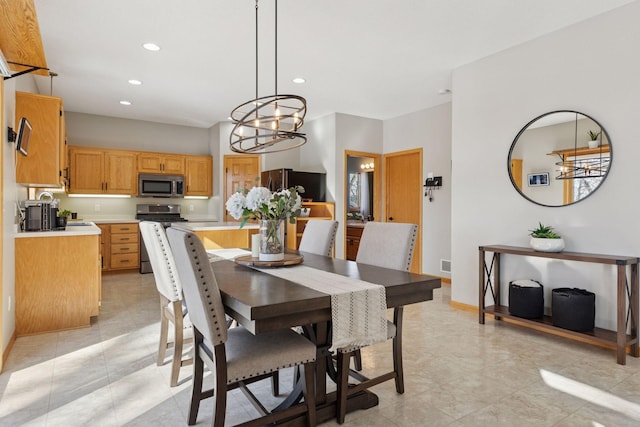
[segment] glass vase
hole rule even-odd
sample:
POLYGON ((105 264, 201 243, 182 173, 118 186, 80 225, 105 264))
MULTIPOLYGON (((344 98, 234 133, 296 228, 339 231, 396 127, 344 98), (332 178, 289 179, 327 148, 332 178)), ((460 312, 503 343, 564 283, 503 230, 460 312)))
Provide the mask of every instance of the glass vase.
POLYGON ((259 258, 260 261, 280 261, 284 259, 284 255, 285 243, 284 238, 285 224, 283 220, 261 220, 260 230, 261 236, 259 258))

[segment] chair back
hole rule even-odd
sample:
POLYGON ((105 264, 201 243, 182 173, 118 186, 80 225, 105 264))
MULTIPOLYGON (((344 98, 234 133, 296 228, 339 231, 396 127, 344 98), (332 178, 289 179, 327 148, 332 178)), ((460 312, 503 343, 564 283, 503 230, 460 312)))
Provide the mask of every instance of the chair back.
POLYGON ((335 237, 339 222, 331 220, 309 220, 304 229, 298 250, 326 256, 331 256, 331 252, 335 241, 335 237))
POLYGON ((226 320, 223 306, 220 291, 205 249, 200 239, 194 233, 172 228, 168 228, 167 233, 168 240, 175 257, 178 274, 183 285, 183 291, 191 322, 207 341, 211 341, 213 346, 226 342, 227 336, 226 320))
POLYGON ((140 231, 150 260, 157 289, 162 295, 172 302, 182 300, 182 285, 177 273, 174 257, 168 242, 166 234, 163 226, 156 222, 143 221, 139 223, 140 231))
POLYGON ((378 222, 368 222, 365 226, 361 238, 355 262, 374 265, 386 268, 406 271, 410 270, 418 230, 418 226, 414 224, 402 223, 378 222))

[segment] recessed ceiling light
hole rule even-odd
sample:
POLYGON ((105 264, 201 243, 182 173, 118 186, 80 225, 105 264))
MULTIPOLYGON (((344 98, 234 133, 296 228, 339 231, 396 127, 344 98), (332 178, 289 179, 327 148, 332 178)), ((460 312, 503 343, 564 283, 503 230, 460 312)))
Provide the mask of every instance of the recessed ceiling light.
POLYGON ((305 83, 306 81, 305 79, 301 77, 298 77, 293 79, 293 82, 299 84, 305 83))
POLYGON ((438 94, 441 95, 446 95, 451 93, 451 90, 446 88, 445 88, 438 90, 438 94))
POLYGON ((130 101, 122 100, 120 102, 121 105, 125 105, 127 106, 131 105, 131 102, 130 101))
POLYGON ((158 51, 162 48, 156 44, 152 43, 145 43, 141 46, 146 49, 150 51, 158 51))
POLYGON ((128 83, 132 85, 142 85, 142 81, 134 79, 130 79, 129 81, 128 79, 128 83))

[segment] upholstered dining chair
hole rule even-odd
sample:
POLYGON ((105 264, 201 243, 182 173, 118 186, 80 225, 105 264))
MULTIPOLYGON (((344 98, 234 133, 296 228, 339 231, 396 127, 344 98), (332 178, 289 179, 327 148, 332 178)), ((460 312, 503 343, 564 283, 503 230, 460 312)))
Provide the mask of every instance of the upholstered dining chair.
POLYGON ((335 237, 339 222, 331 220, 309 220, 304 229, 298 249, 299 251, 308 252, 320 255, 331 256, 333 246, 335 241, 335 237))
MULTIPOLYGON (((241 326, 229 329, 225 328, 225 315, 219 288, 205 249, 199 238, 191 232, 170 228, 166 233, 176 260, 177 271, 183 285, 183 291, 193 325, 194 339, 194 361, 192 394, 188 418, 188 425, 195 424, 201 400, 213 396, 215 400, 213 427, 223 427, 225 422, 227 392, 255 381, 270 377, 272 372, 285 368, 304 366, 303 386, 304 404, 295 405, 285 410, 264 414, 247 425, 255 426, 274 423, 300 413, 306 407, 308 426, 316 426, 314 377, 316 349, 313 343, 290 329, 285 329, 254 335, 241 326), (214 374, 214 389, 206 391, 202 390, 205 363, 214 374)), ((258 402, 255 407, 263 407, 258 402)))
POLYGON ((182 286, 177 274, 175 263, 163 226, 156 222, 143 221, 138 224, 150 260, 157 289, 160 295, 161 329, 157 360, 157 366, 163 365, 167 348, 173 347, 173 357, 170 383, 171 387, 177 386, 180 368, 192 363, 192 357, 183 358, 183 344, 192 342, 191 331, 191 325, 186 308, 183 303, 182 292, 182 286), (168 342, 169 324, 173 325, 174 342, 168 342))
MULTIPOLYGON (((409 271, 411 266, 418 230, 417 224, 368 222, 363 230, 356 259, 356 263, 369 264, 396 270, 409 271)), ((388 321, 387 330, 387 339, 393 339, 393 371, 378 376, 374 378, 368 378, 356 372, 350 371, 349 363, 352 356, 356 357, 356 368, 362 368, 359 359, 359 348, 338 348, 337 353, 338 398, 337 407, 337 420, 340 425, 345 421, 347 398, 348 396, 385 381, 394 379, 397 393, 404 394, 404 381, 402 359, 402 324, 403 306, 394 308, 393 322, 388 321), (353 387, 348 386, 349 373, 361 382, 353 387)))

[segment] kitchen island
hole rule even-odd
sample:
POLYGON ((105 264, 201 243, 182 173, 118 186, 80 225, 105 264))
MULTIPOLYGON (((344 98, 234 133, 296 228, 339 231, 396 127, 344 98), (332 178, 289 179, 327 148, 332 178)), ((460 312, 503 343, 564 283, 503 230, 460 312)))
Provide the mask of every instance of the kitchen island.
POLYGON ((62 231, 22 232, 16 233, 14 241, 15 249, 15 285, 16 335, 21 336, 39 333, 90 326, 91 316, 97 316, 99 312, 101 293, 100 228, 91 222, 84 225, 69 225, 62 231))
POLYGON ((251 248, 251 236, 260 232, 258 224, 252 223, 245 224, 243 228, 240 228, 240 222, 182 222, 180 223, 173 223, 172 227, 190 231, 197 235, 202 241, 207 250, 215 249, 234 248, 251 248))

